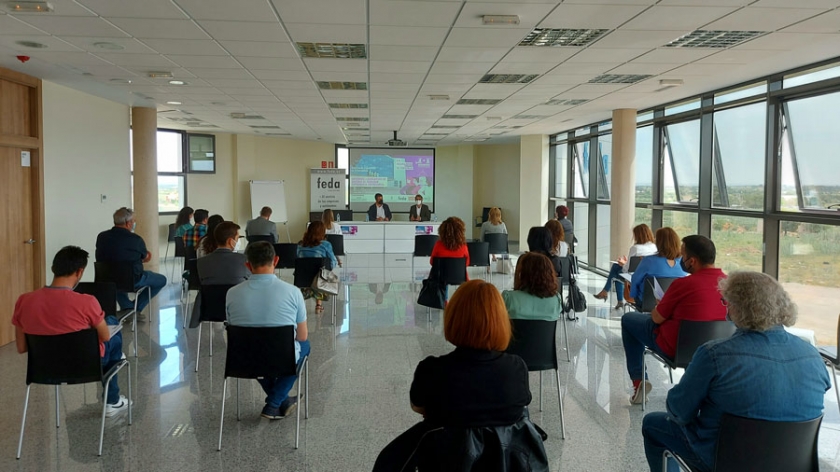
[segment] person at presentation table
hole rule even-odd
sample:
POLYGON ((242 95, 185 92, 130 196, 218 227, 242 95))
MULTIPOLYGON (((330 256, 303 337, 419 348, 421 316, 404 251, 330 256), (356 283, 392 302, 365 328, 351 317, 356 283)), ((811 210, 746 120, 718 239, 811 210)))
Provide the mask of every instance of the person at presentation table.
POLYGON ((410 216, 410 221, 415 221, 419 222, 424 221, 431 221, 431 212, 428 206, 423 203, 423 197, 418 194, 415 198, 415 205, 411 207, 409 212, 410 216))
POLYGON ((390 221, 392 216, 389 206, 383 202, 383 195, 378 192, 375 196, 375 203, 369 207, 369 209, 367 213, 369 221, 390 221))

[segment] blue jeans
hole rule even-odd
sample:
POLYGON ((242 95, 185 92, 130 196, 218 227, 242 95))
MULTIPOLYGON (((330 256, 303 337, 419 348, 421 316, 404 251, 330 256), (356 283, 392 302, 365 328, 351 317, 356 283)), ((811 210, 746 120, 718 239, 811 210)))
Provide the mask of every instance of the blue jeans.
MULTIPOLYGON (((150 271, 144 271, 142 275, 135 285, 135 289, 145 286, 149 286, 151 290, 151 298, 155 297, 167 284, 167 280, 164 275, 155 273, 150 271)), ((127 293, 123 292, 117 292, 117 300, 121 309, 129 309, 134 307, 134 302, 130 300, 127 293)), ((149 299, 148 294, 144 291, 140 296, 137 306, 137 311, 140 312, 148 305, 149 299)))
POLYGON ((624 283, 618 274, 622 274, 623 267, 615 262, 612 266, 606 281, 603 291, 608 292, 613 284, 618 302, 625 300, 624 299, 624 283))
MULTIPOLYGON (((122 333, 118 332, 107 341, 103 343, 105 348, 105 352, 101 359, 102 368, 104 373, 121 360, 122 356, 122 333)), ((118 384, 118 375, 114 375, 108 385, 108 395, 106 401, 109 404, 114 404, 118 402, 120 396, 120 392, 118 384)), ((117 318, 112 316, 105 317, 106 324, 115 326, 119 324, 117 318)))
MULTIPOLYGON (((260 384, 267 395, 265 403, 271 407, 278 408, 288 398, 288 394, 297 379, 297 375, 292 375, 281 377, 257 379, 260 384)), ((309 355, 311 349, 309 341, 300 341, 300 356, 296 366, 300 367, 305 356, 309 355)))
POLYGON ((659 354, 667 358, 671 358, 662 352, 655 340, 657 335, 653 332, 657 325, 653 321, 651 315, 643 313, 633 312, 629 312, 621 317, 622 338, 626 359, 627 369, 631 380, 642 380, 644 359, 643 356, 645 347, 648 347, 659 354))
MULTIPOLYGON (((693 450, 682 427, 669 419, 668 414, 664 412, 654 412, 646 415, 643 420, 642 430, 645 452, 651 472, 658 472, 662 470, 662 456, 665 449, 669 450, 677 455, 696 471, 707 471, 711 469, 704 464, 693 450)), ((678 472, 679 468, 675 460, 669 459, 668 472, 678 472)))

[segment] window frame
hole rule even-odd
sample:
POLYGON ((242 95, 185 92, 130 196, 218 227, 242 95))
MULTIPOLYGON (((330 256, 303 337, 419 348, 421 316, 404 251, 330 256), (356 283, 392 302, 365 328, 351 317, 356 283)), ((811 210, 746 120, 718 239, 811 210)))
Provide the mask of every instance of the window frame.
POLYGON ((190 133, 184 133, 185 139, 185 146, 186 152, 182 152, 182 158, 185 162, 184 163, 185 173, 196 174, 215 174, 217 169, 216 164, 217 164, 216 157, 216 136, 212 134, 190 133), (192 169, 193 158, 192 157, 192 152, 190 148, 191 140, 193 137, 204 138, 210 138, 212 142, 212 170, 196 170, 192 169))

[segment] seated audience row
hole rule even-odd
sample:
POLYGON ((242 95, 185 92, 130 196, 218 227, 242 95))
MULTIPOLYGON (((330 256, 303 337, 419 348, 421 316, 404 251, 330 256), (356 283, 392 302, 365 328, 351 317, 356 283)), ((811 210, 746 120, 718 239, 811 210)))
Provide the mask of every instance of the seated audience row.
POLYGON ((654 240, 654 236, 650 228, 645 224, 640 224, 633 228, 633 237, 634 243, 628 252, 627 256, 621 256, 612 265, 603 289, 598 293, 593 296, 597 299, 607 300, 609 291, 614 285, 617 301, 616 309, 622 308, 624 304, 624 291, 625 283, 620 274, 630 272, 630 262, 633 257, 642 257, 656 255, 658 250, 654 240))

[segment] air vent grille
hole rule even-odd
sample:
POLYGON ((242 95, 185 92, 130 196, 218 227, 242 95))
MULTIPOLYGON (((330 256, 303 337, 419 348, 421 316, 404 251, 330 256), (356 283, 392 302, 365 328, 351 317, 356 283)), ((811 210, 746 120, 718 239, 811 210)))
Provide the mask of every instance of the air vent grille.
POLYGON ((343 122, 368 122, 370 118, 364 117, 335 117, 336 121, 343 122))
POLYGON ((734 46, 750 40, 766 33, 758 31, 718 31, 696 30, 672 41, 665 45, 665 47, 678 48, 726 48, 734 46))
POLYGON ((456 102, 457 105, 495 105, 503 101, 500 99, 461 99, 456 102))
POLYGON ((279 126, 271 125, 249 125, 251 128, 256 129, 280 129, 280 127, 279 126))
POLYGON ((235 113, 230 113, 230 117, 234 119, 239 119, 254 120, 258 119, 260 120, 264 119, 264 117, 259 115, 249 115, 245 113, 239 113, 233 112, 235 113))
POLYGON ((442 116, 443 119, 473 119, 478 117, 480 115, 461 115, 451 114, 447 114, 442 116))
POLYGON ((335 109, 367 109, 369 104, 362 103, 329 103, 329 107, 335 109))
POLYGON ((531 82, 540 76, 537 74, 485 74, 479 82, 480 83, 505 84, 526 84, 531 82))
POLYGON ((366 48, 364 44, 330 43, 316 43, 298 42, 297 46, 301 56, 308 58, 329 58, 352 59, 362 59, 367 57, 366 52, 366 48))
POLYGON ((316 82, 321 90, 367 90, 367 82, 339 82, 321 81, 316 82))
POLYGON ((587 82, 591 84, 631 84, 639 82, 652 77, 652 75, 626 74, 606 74, 595 77, 587 82))
POLYGON ((545 103, 547 105, 554 105, 573 106, 580 105, 589 101, 586 99, 552 99, 545 103))
POLYGON ((517 115, 512 118, 513 119, 526 120, 541 119, 547 117, 543 115, 517 115))
POLYGON ((462 126, 456 125, 434 125, 430 127, 433 129, 457 129, 461 127, 462 126))
POLYGON ((519 46, 541 46, 560 47, 564 46, 577 47, 584 47, 596 41, 609 31, 608 29, 556 29, 536 28, 525 37, 519 44, 519 46))

